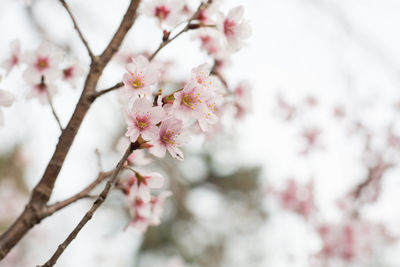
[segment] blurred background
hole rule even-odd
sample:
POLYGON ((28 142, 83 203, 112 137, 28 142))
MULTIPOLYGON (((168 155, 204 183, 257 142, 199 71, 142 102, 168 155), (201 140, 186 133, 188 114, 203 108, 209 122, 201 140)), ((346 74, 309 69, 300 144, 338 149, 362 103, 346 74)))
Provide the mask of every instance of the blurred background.
MULTIPOLYGON (((130 219, 124 198, 120 192, 115 191, 60 259, 57 266, 170 266, 275 266, 307 267, 312 266, 373 266, 379 267, 400 266, 400 247, 397 241, 400 231, 400 185, 398 164, 400 144, 398 116, 400 109, 400 36, 397 29, 400 24, 400 2, 395 0, 287 0, 245 1, 223 0, 221 9, 225 12, 236 5, 245 6, 245 17, 252 26, 253 34, 243 49, 232 57, 232 62, 223 73, 232 88, 245 78, 252 86, 253 104, 251 113, 241 120, 225 122, 225 131, 207 142, 196 137, 185 148, 185 161, 179 162, 168 157, 152 163, 151 168, 165 174, 173 196, 167 201, 162 225, 150 228, 144 236, 131 228, 124 230, 130 219)), ((12 107, 3 110, 6 124, 0 129, 0 231, 5 230, 24 208, 30 191, 40 178, 58 140, 59 130, 48 106, 24 99, 28 91, 17 70, 1 80, 0 88, 12 91, 18 100, 12 107)), ((100 154, 104 169, 112 168, 120 157, 116 145, 125 128, 117 93, 111 93, 95 103, 85 119, 56 184, 52 202, 68 197, 92 181, 99 171, 96 149, 100 154)), ((35 49, 43 39, 49 40, 78 58, 87 69, 89 60, 68 16, 58 1, 44 0, 1 0, 0 5, 0 60, 7 59, 11 40, 19 39, 24 49, 35 49)), ((50 217, 37 226, 17 245, 0 266, 35 266, 46 261, 91 205, 91 200, 83 200, 50 217)), ((118 26, 129 1, 69 0, 69 5, 94 52, 101 52, 118 26)), ((181 81, 188 77, 192 68, 210 60, 204 52, 199 52, 200 43, 189 33, 174 41, 158 55, 156 59, 175 62, 168 74, 171 80, 181 81)), ((155 51, 163 35, 154 21, 143 16, 139 18, 123 44, 121 54, 155 51)), ((75 90, 61 85, 53 104, 64 126, 68 121, 82 89, 82 79, 75 90)), ((116 61, 107 68, 98 88, 106 88, 121 80, 123 66, 116 61)))

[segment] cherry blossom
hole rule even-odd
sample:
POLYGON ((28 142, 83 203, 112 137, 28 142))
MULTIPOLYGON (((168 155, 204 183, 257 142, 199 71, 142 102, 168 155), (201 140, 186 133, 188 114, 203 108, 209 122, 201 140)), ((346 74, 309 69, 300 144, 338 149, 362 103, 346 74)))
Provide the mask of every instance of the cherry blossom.
POLYGON ((133 218, 128 226, 130 226, 134 228, 141 233, 146 232, 149 226, 158 226, 161 222, 161 218, 163 211, 166 199, 173 194, 169 191, 164 191, 157 196, 153 196, 149 202, 145 202, 140 198, 137 197, 133 199, 131 206, 130 204, 131 212, 133 214, 133 218))
POLYGON ((53 97, 57 92, 57 88, 53 81, 49 81, 42 79, 44 78, 39 78, 35 75, 30 75, 29 73, 25 72, 23 76, 28 85, 29 89, 29 91, 26 97, 28 99, 37 98, 39 102, 44 105, 48 103, 48 93, 50 97, 53 97))
POLYGON ((202 118, 207 111, 207 107, 205 102, 211 95, 201 86, 200 86, 195 82, 189 82, 182 90, 174 94, 175 99, 173 105, 174 112, 176 117, 184 120, 192 118, 194 119, 198 119, 202 118))
POLYGON ((152 205, 152 212, 150 217, 149 220, 152 225, 158 225, 161 223, 160 219, 163 212, 165 202, 168 197, 172 196, 172 192, 170 191, 163 191, 158 195, 153 197, 150 202, 152 205))
POLYGON ((319 225, 317 229, 323 244, 321 249, 316 256, 322 261, 333 260, 340 260, 344 262, 351 262, 363 264, 369 262, 370 257, 374 256, 382 245, 390 243, 394 240, 383 225, 357 219, 353 219, 337 224, 330 224, 328 223, 319 225))
POLYGON ((21 48, 19 40, 15 40, 10 43, 11 52, 10 57, 4 61, 1 65, 2 67, 6 69, 6 74, 10 74, 9 73, 12 69, 20 64, 21 58, 21 48))
POLYGON ((207 132, 208 124, 214 124, 218 121, 218 117, 214 114, 216 110, 216 106, 223 102, 220 90, 221 87, 218 81, 209 75, 210 71, 210 66, 207 64, 203 64, 192 70, 192 74, 190 82, 186 84, 182 90, 174 94, 175 100, 173 104, 174 114, 177 118, 184 120, 191 119, 197 119, 202 130, 207 132))
POLYGON ((153 0, 143 3, 143 13, 150 17, 156 18, 160 24, 160 25, 164 24, 168 26, 174 26, 181 21, 179 21, 181 17, 180 15, 182 10, 184 6, 184 1, 178 0, 153 0))
POLYGON ((129 180, 129 184, 133 184, 132 185, 130 192, 137 198, 143 199, 142 200, 146 203, 150 201, 151 197, 150 193, 150 189, 159 189, 163 187, 165 179, 160 173, 155 172, 145 173, 141 172, 141 173, 136 172, 133 176, 131 176, 129 180))
POLYGON ((81 63, 80 63, 78 59, 75 58, 70 64, 67 64, 63 67, 62 72, 62 80, 68 83, 69 83, 72 88, 76 88, 79 78, 83 76, 85 72, 85 70, 81 63))
POLYGON ((243 20, 244 9, 242 5, 234 8, 229 11, 227 16, 225 16, 221 13, 219 13, 217 27, 221 33, 228 47, 235 51, 239 50, 243 46, 244 40, 250 37, 251 33, 251 29, 248 23, 243 20))
POLYGON ((276 196, 277 196, 281 206, 283 209, 291 211, 303 216, 306 218, 310 216, 315 210, 313 184, 309 183, 304 185, 299 184, 293 179, 289 179, 286 186, 284 190, 280 191, 270 190, 276 196))
POLYGON ((27 64, 28 68, 24 71, 24 77, 28 82, 34 80, 39 80, 43 76, 45 76, 46 80, 53 81, 60 77, 61 73, 58 68, 63 58, 63 52, 58 48, 51 44, 47 42, 43 42, 36 50, 27 51, 23 57, 23 61, 27 64))
POLYGON ((141 95, 151 95, 151 86, 158 82, 160 77, 160 73, 158 69, 153 64, 149 62, 147 58, 141 55, 138 56, 132 59, 132 63, 127 64, 126 67, 127 72, 123 76, 123 80, 125 92, 127 96, 131 98, 135 98, 141 95))
POLYGON ((189 141, 189 139, 185 132, 183 132, 183 123, 181 120, 174 118, 169 118, 161 123, 160 128, 158 139, 153 143, 152 142, 149 150, 152 154, 158 157, 164 157, 167 150, 173 158, 183 159, 183 152, 178 148, 189 141))
POLYGON ((154 141, 158 136, 159 129, 156 125, 162 120, 164 116, 164 112, 162 108, 157 106, 153 107, 152 103, 146 98, 143 97, 136 100, 133 105, 132 108, 125 113, 125 119, 128 126, 127 131, 125 135, 129 138, 131 142, 135 142, 140 134, 144 140, 149 141, 154 141))

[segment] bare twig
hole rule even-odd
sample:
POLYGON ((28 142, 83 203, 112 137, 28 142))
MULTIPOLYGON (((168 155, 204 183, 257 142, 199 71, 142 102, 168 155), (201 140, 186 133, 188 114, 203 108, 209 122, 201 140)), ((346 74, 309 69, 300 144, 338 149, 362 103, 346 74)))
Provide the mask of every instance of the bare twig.
POLYGON ((45 90, 50 107, 52 111, 53 115, 55 119, 56 120, 61 132, 63 132, 64 129, 58 116, 55 110, 53 103, 52 98, 49 91, 48 90, 47 86, 45 86, 45 90))
POLYGON ((68 13, 73 23, 74 27, 78 34, 82 42, 86 48, 91 59, 93 62, 95 57, 90 48, 88 43, 84 37, 69 7, 65 1, 66 0, 60 0, 61 3, 64 7, 68 13))
POLYGON ((84 216, 79 223, 63 242, 59 245, 57 249, 50 259, 43 265, 38 267, 49 267, 54 266, 58 259, 68 246, 76 237, 81 230, 92 217, 96 211, 102 204, 106 199, 112 187, 117 180, 118 175, 132 151, 139 148, 140 144, 137 142, 130 144, 125 153, 118 163, 111 176, 100 195, 98 197, 93 204, 91 208, 84 216))
POLYGON ((90 184, 84 189, 78 193, 62 201, 60 201, 48 206, 46 210, 45 215, 48 216, 61 209, 83 198, 90 197, 89 193, 98 185, 107 178, 111 176, 113 172, 113 170, 105 172, 100 172, 97 178, 90 184))
POLYGON ((108 93, 117 89, 118 89, 123 86, 123 83, 121 82, 119 82, 113 86, 109 88, 98 91, 95 93, 94 93, 93 97, 95 98, 99 97, 104 94, 108 93))

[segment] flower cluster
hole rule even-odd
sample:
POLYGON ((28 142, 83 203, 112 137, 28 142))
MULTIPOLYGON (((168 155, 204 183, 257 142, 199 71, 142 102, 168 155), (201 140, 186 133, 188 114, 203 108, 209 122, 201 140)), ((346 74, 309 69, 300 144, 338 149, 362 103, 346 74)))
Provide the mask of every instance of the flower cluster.
POLYGON ((215 124, 218 120, 216 113, 217 107, 223 103, 223 90, 219 81, 210 75, 210 71, 211 67, 207 64, 203 64, 193 69, 190 80, 180 89, 166 96, 156 95, 157 99, 154 99, 150 87, 157 83, 160 76, 158 69, 143 56, 139 56, 133 59, 126 67, 127 72, 123 75, 124 91, 125 96, 131 100, 125 112, 125 120, 128 125, 126 135, 133 143, 140 137, 148 143, 150 153, 157 157, 164 157, 167 150, 173 158, 183 159, 183 154, 180 147, 188 142, 190 125, 197 122, 203 132, 207 131, 209 126, 215 124))
POLYGON ((14 68, 19 67, 23 69, 23 74, 22 76, 29 89, 27 94, 27 98, 37 98, 41 104, 48 103, 48 97, 52 97, 57 91, 57 83, 60 81, 66 82, 73 87, 76 87, 78 79, 84 74, 85 70, 77 59, 71 60, 68 64, 68 60, 64 60, 64 54, 62 50, 55 46, 47 42, 41 43, 37 49, 22 51, 20 43, 16 40, 11 43, 11 47, 10 56, 3 62, 2 66, 8 75, 14 68))

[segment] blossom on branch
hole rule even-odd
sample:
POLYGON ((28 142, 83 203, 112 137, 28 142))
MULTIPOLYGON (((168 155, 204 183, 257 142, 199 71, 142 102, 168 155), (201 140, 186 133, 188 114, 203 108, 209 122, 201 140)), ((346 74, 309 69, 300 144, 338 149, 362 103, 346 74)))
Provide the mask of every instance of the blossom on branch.
POLYGON ((125 113, 125 119, 128 126, 127 131, 125 135, 129 138, 131 142, 135 142, 140 135, 141 135, 144 140, 149 141, 154 141, 158 138, 159 129, 156 125, 162 120, 165 115, 164 111, 160 106, 153 107, 152 103, 144 97, 141 97, 134 102, 132 108, 125 113))
POLYGON ((154 64, 150 63, 146 57, 139 55, 139 56, 132 58, 132 62, 126 65, 127 73, 123 74, 124 91, 126 95, 130 98, 136 98, 139 96, 147 95, 151 95, 151 86, 157 83, 160 77, 160 73, 154 64))
POLYGON ((243 20, 244 9, 242 5, 234 8, 229 11, 227 17, 223 13, 219 13, 217 27, 221 33, 228 47, 234 51, 238 51, 242 47, 244 43, 244 39, 250 38, 251 33, 251 29, 248 23, 243 20))
POLYGON ((178 148, 185 144, 189 141, 189 138, 183 130, 183 122, 175 118, 169 118, 162 122, 160 126, 159 136, 155 142, 151 144, 149 151, 154 155, 161 158, 165 156, 167 149, 173 158, 183 159, 183 152, 178 148))
POLYGON ((10 50, 11 53, 9 57, 1 64, 2 67, 6 69, 6 74, 10 74, 9 73, 12 69, 20 64, 21 58, 21 49, 19 40, 15 40, 10 43, 11 52, 10 50))
POLYGON ((161 25, 165 24, 165 25, 173 27, 178 23, 181 17, 181 11, 184 6, 184 1, 178 0, 150 0, 143 3, 142 12, 150 17, 156 18, 161 25))

